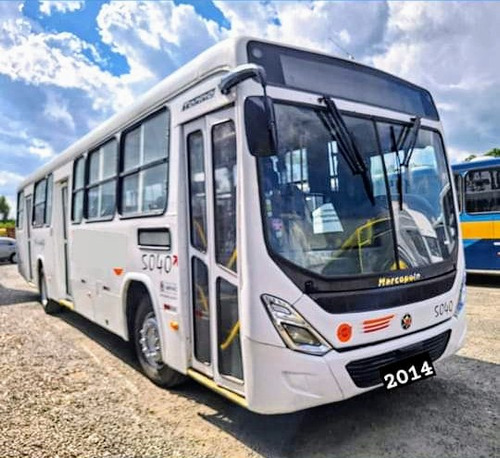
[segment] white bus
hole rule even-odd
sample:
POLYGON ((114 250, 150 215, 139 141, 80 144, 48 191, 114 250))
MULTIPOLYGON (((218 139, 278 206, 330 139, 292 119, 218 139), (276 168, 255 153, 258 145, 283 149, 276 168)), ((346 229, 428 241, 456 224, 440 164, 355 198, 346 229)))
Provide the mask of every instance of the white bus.
POLYGON ((317 52, 244 37, 217 44, 161 82, 138 101, 94 130, 26 179, 19 187, 17 228, 20 273, 40 291, 42 306, 51 314, 66 306, 132 343, 145 374, 160 386, 173 387, 189 376, 252 411, 269 414, 290 412, 355 396, 383 385, 389 390, 435 374, 433 362, 453 355, 463 344, 466 328, 464 308, 464 259, 459 237, 456 203, 437 110, 429 92, 406 81, 364 65, 317 52))

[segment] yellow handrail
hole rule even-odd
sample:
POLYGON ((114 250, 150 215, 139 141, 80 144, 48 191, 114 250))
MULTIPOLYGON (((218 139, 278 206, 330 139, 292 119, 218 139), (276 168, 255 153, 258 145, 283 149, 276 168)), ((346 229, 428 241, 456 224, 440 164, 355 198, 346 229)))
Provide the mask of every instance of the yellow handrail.
POLYGON ((231 256, 226 265, 227 268, 230 269, 231 269, 237 258, 237 249, 235 248, 231 256))
POLYGON ((239 320, 238 320, 231 330, 226 339, 220 346, 220 349, 224 351, 228 348, 236 337, 239 332, 240 328, 240 324, 239 320))
POLYGON ((205 311, 209 312, 209 308, 208 301, 203 289, 200 285, 196 285, 196 289, 198 293, 199 297, 200 300, 202 305, 205 310, 205 311))
POLYGON ((195 219, 194 218, 193 223, 196 229, 203 244, 204 249, 208 248, 207 247, 207 243, 205 234, 203 228, 199 222, 195 219))

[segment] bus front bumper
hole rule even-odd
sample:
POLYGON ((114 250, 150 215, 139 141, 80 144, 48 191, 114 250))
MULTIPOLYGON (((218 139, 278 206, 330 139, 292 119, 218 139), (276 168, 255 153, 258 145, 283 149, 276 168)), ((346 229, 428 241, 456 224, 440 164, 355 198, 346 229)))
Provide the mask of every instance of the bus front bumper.
MULTIPOLYGON (((309 355, 293 351, 287 348, 268 345, 246 338, 246 346, 249 355, 251 376, 246 378, 246 388, 248 407, 252 411, 265 414, 275 414, 292 412, 324 404, 340 401, 380 387, 380 383, 367 387, 357 386, 347 369, 348 363, 374 357, 393 351, 416 345, 424 341, 438 342, 440 336, 450 331, 449 338, 444 344, 437 361, 441 361, 457 352, 464 343, 466 331, 465 310, 458 318, 454 317, 443 323, 430 329, 386 342, 348 351, 338 352, 333 350, 322 357, 309 355)), ((439 376, 439 365, 435 370, 439 376)))

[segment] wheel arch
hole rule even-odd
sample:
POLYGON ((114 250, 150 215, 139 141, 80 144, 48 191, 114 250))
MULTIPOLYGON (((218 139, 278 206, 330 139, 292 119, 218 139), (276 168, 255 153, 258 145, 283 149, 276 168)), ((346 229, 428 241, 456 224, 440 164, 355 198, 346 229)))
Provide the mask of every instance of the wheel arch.
MULTIPOLYGON (((124 332, 124 337, 126 341, 132 341, 134 319, 138 304, 138 300, 142 294, 148 294, 153 306, 153 309, 159 321, 161 317, 157 302, 156 297, 153 291, 152 283, 149 277, 139 274, 128 274, 123 283, 121 296, 122 298, 122 307, 125 327, 124 332)), ((163 345, 163 332, 160 332, 160 338, 163 345)))

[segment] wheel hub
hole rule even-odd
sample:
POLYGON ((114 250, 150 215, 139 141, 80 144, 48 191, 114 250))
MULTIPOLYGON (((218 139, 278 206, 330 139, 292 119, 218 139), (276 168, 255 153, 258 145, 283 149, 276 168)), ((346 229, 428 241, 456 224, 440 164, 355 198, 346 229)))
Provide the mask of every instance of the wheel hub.
POLYGON ((161 354, 161 350, 158 326, 156 319, 153 314, 148 314, 145 318, 140 333, 140 340, 139 340, 142 353, 147 362, 156 369, 160 368, 163 364, 161 354))

